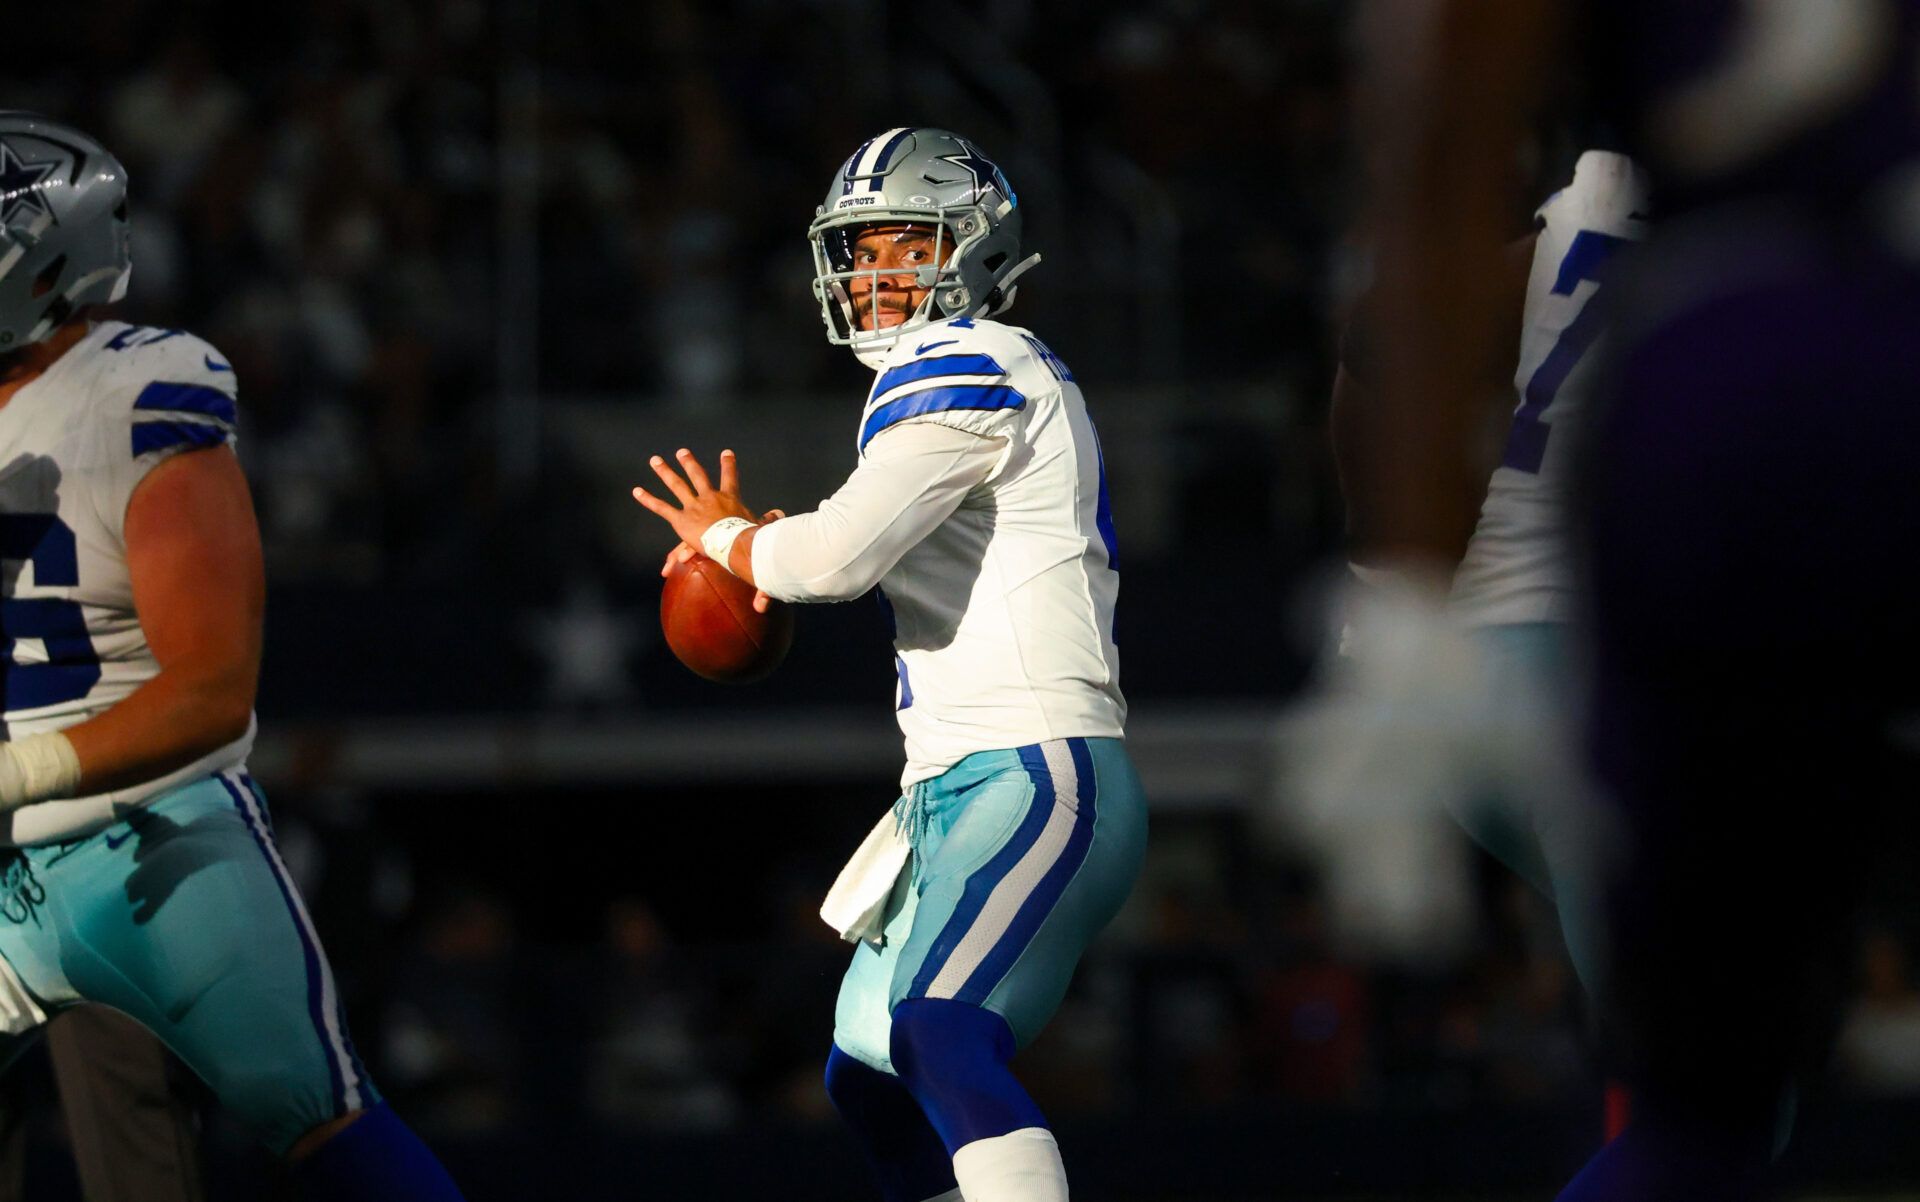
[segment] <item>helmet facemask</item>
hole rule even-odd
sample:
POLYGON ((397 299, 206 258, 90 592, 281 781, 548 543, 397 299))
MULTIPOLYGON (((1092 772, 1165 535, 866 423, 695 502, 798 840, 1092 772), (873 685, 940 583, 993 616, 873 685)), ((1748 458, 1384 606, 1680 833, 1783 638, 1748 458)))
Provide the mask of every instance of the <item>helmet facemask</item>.
MULTIPOLYGON (((964 315, 970 306, 959 266, 963 250, 971 249, 968 239, 955 240, 953 218, 939 211, 875 215, 871 210, 823 216, 810 231, 816 267, 814 286, 832 344, 851 346, 862 361, 874 365, 901 337, 934 321, 964 315), (855 265, 855 245, 862 235, 873 229, 925 230, 932 234, 931 261, 918 267, 862 268, 855 265), (884 284, 902 290, 925 290, 925 294, 903 321, 882 327, 877 324, 884 284), (861 295, 870 300, 875 329, 863 329, 855 282, 865 280, 867 287, 861 295)), ((985 232, 981 223, 975 222, 974 243, 985 232)))

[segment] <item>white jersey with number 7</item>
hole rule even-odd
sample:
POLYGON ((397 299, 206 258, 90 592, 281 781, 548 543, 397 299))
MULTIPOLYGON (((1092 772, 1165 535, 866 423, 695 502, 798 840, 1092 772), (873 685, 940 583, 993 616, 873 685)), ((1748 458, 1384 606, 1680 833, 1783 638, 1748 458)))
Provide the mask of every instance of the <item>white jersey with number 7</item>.
POLYGON ((1526 300, 1516 383, 1518 400, 1501 463, 1493 472, 1476 529, 1455 576, 1452 598, 1456 613, 1471 626, 1566 621, 1570 615, 1572 576, 1564 525, 1569 454, 1589 413, 1596 344, 1603 333, 1603 307, 1595 301, 1606 264, 1623 245, 1647 236, 1648 186, 1644 173, 1625 155, 1590 150, 1580 157, 1572 182, 1545 202, 1537 213, 1539 227, 1526 300))

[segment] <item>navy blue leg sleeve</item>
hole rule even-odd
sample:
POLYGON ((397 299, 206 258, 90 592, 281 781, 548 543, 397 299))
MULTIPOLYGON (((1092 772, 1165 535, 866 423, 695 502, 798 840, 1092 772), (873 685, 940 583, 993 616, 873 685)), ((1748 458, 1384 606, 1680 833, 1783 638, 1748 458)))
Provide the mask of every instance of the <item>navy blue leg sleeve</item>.
POLYGON ((922 1202, 956 1188, 949 1154, 917 1102, 898 1078, 878 1071, 834 1046, 830 1049, 825 1076, 828 1096, 854 1133, 879 1182, 884 1202, 922 1202))
POLYGON ((437 1158, 384 1102, 369 1109, 297 1166, 294 1173, 303 1197, 315 1202, 464 1202, 463 1196, 437 1158))
POLYGON ((1044 1116, 1007 1067, 1016 1047, 1013 1032, 1001 1015, 971 1004, 945 999, 911 998, 901 1002, 893 1011, 890 1044, 891 1062, 951 1154, 971 1142, 1030 1127, 1048 1127, 1044 1116))

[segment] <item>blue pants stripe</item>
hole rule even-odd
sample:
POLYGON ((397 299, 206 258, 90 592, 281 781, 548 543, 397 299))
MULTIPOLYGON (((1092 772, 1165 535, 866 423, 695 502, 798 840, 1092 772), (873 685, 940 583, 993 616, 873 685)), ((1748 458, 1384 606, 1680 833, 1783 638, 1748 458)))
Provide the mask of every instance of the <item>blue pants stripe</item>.
POLYGON ((1119 738, 1055 738, 1030 747, 997 749, 968 756, 937 778, 916 785, 906 801, 913 827, 913 871, 889 900, 882 943, 855 948, 835 1009, 835 1042, 848 1054, 882 1073, 896 1071, 894 1029, 902 1017, 944 1009, 987 1011, 1004 1019, 1018 1047, 1037 1036, 1064 997, 1075 966, 1095 936, 1117 913, 1139 871, 1147 834, 1146 799, 1119 738))
POLYGON ((907 996, 923 996, 969 932, 999 882, 1018 864, 1044 831, 1054 800, 1052 780, 1039 747, 1032 746, 1019 749, 1020 760, 1033 780, 1036 792, 1020 825, 1004 845, 990 860, 968 878, 960 901, 925 956, 907 996))
MULTIPOLYGON (((1075 796, 1078 813, 1066 845, 1022 904, 1009 927, 954 997, 958 1000, 982 1006, 1032 940, 1086 860, 1092 841, 1096 816, 1095 782, 1091 756, 1083 738, 1066 740, 1075 770, 1075 796)), ((1049 796, 1058 787, 1049 774, 1049 796)), ((1047 772, 1043 759, 1040 772, 1047 772)))
MULTIPOLYGON (((322 1034, 334 1034, 334 1041, 327 1045, 331 1051, 336 1050, 344 1055, 346 1069, 343 1075, 346 1096, 342 1098, 352 1108, 360 1108, 365 1102, 354 1083, 368 1081, 368 1075, 364 1063, 352 1039, 345 1011, 345 1003, 334 981, 331 1010, 333 1026, 322 1034)), ((296 919, 304 945, 315 950, 314 959, 320 958, 318 933, 311 927, 311 916, 305 913, 304 907, 296 907, 296 919)), ((250 774, 242 774, 241 782, 251 795, 261 814, 267 817, 267 827, 271 831, 271 822, 262 791, 250 774)), ((331 969, 322 964, 323 980, 331 978, 331 969)), ((292 889, 291 881, 288 875, 285 889, 292 889)), ((336 1057, 329 1055, 330 1065, 336 1057)), ((286 872, 282 863, 279 871, 286 872)))
POLYGON ((300 939, 306 969, 309 1013, 324 1051, 336 1108, 341 1111, 360 1109, 359 1075, 334 1038, 328 1019, 326 967, 286 869, 273 846, 265 812, 250 787, 242 788, 225 772, 217 776, 241 814, 275 880, 300 939))

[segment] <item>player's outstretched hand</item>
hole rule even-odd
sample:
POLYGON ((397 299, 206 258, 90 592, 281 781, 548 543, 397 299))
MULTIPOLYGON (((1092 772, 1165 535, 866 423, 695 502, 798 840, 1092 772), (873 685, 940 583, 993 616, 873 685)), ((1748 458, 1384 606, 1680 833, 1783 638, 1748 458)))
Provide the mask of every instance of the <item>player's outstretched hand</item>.
POLYGON ((659 455, 651 456, 649 464, 677 505, 636 486, 631 493, 642 506, 669 523, 684 544, 699 546, 703 533, 715 522, 732 516, 754 522, 754 513, 740 498, 736 457, 730 449, 721 451, 719 483, 715 486, 703 466, 689 449, 681 448, 676 453, 678 470, 659 455))

